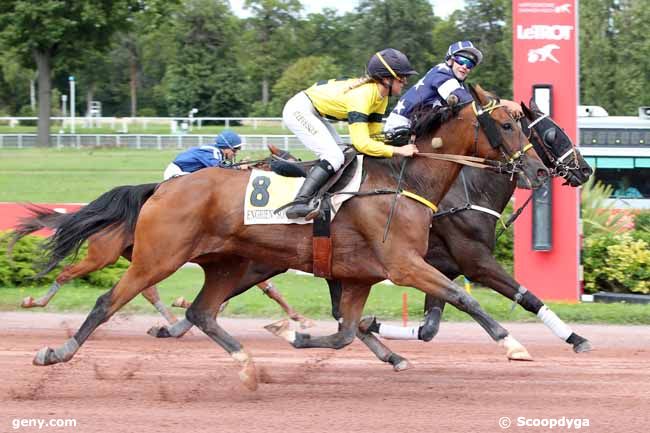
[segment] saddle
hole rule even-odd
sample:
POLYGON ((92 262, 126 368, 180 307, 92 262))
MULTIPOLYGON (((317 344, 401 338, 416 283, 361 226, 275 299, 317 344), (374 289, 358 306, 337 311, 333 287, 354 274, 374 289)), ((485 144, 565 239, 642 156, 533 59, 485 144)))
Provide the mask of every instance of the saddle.
MULTIPOLYGON (((313 274, 318 277, 331 278, 332 256, 332 243, 330 235, 331 213, 331 202, 327 194, 340 191, 351 181, 357 169, 357 151, 351 146, 344 148, 344 162, 341 168, 322 186, 313 199, 317 205, 316 209, 304 218, 308 220, 313 220, 313 227, 312 250, 313 254, 312 265, 313 274)), ((275 157, 270 163, 271 171, 281 175, 291 177, 305 177, 309 170, 318 160, 303 162, 294 162, 275 157)), ((293 204, 289 203, 278 210, 293 204)))
MULTIPOLYGON (((321 207, 324 202, 323 198, 327 192, 334 193, 340 191, 347 185, 354 175, 357 168, 357 161, 356 157, 358 153, 352 146, 347 146, 344 150, 344 161, 342 167, 321 187, 312 200, 319 204, 316 210, 307 216, 306 220, 314 219, 321 211, 321 207)), ((290 161, 274 156, 270 164, 271 170, 279 175, 289 177, 306 177, 307 173, 319 160, 303 161, 290 161)), ((275 211, 277 212, 287 207, 291 206, 294 202, 290 202, 275 211)))

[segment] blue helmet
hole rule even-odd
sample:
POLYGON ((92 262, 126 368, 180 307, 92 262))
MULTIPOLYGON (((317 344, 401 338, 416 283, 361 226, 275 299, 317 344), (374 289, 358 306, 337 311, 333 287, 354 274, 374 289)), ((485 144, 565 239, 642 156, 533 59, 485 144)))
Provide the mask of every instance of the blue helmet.
POLYGON ((474 46, 474 44, 470 41, 459 41, 450 45, 447 52, 445 57, 445 61, 449 60, 453 56, 457 54, 468 58, 478 65, 482 62, 483 56, 482 52, 474 46))
POLYGON ((216 137, 214 145, 219 148, 237 150, 241 148, 241 138, 238 134, 231 130, 224 130, 216 137))

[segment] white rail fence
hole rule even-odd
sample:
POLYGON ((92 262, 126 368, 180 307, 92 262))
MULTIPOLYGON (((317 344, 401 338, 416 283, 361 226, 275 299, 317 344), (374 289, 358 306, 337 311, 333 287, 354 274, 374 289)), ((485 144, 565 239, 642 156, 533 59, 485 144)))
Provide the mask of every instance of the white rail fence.
MULTIPOLYGON (((181 149, 213 143, 215 135, 198 135, 194 134, 178 135, 128 134, 50 134, 51 147, 66 148, 113 147, 135 149, 181 149)), ((242 135, 242 150, 254 150, 265 149, 268 143, 285 150, 296 149, 304 149, 304 145, 293 135, 242 135)), ((0 134, 0 148, 28 148, 37 147, 38 143, 37 134, 0 134)), ((340 136, 344 142, 349 142, 349 135, 340 136)))

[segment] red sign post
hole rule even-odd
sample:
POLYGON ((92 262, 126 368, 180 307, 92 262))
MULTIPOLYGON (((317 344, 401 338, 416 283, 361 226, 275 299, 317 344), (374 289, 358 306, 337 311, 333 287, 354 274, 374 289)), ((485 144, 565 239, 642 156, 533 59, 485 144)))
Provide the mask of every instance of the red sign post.
MULTIPOLYGON (((514 100, 528 102, 535 92, 538 105, 544 110, 549 110, 554 120, 563 127, 575 143, 577 138, 578 70, 577 40, 578 36, 577 12, 578 0, 543 1, 513 0, 513 40, 514 100)), ((546 195, 545 200, 550 202, 550 233, 542 244, 533 240, 533 206, 529 206, 515 223, 514 260, 515 279, 544 300, 560 300, 575 301, 579 299, 581 290, 579 230, 579 192, 577 188, 562 186, 562 179, 554 179, 550 188, 550 200, 546 195)), ((515 205, 522 205, 531 192, 518 189, 515 193, 515 205)), ((538 220, 535 224, 543 224, 539 216, 544 214, 535 212, 538 220)))

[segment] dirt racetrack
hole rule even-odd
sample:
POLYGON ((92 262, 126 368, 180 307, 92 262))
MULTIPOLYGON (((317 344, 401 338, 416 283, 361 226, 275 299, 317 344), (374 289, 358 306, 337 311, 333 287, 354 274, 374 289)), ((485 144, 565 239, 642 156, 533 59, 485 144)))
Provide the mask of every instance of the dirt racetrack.
MULTIPOLYGON (((261 387, 255 392, 249 392, 238 382, 237 368, 226 353, 200 333, 181 339, 156 340, 145 334, 146 329, 161 320, 153 316, 118 316, 100 328, 69 363, 37 368, 30 363, 36 351, 46 345, 58 347, 81 322, 84 316, 37 313, 0 313, 0 431, 103 432, 238 432, 247 433, 270 432, 381 432, 400 433, 415 432, 446 433, 580 431, 600 433, 648 432, 650 420, 650 327, 576 325, 574 330, 590 339, 596 348, 592 353, 576 355, 541 324, 507 324, 508 330, 528 348, 536 361, 525 363, 507 362, 503 352, 475 323, 443 323, 439 336, 432 343, 388 341, 389 346, 415 364, 413 369, 398 373, 376 360, 359 341, 342 350, 297 350, 261 329, 269 320, 220 319, 223 327, 239 338, 255 358, 261 387), (37 419, 76 419, 76 427, 23 427, 15 429, 14 420, 37 419), (500 427, 501 417, 508 417, 512 424, 507 430, 500 427), (551 417, 561 424, 550 428, 551 417), (517 426, 526 422, 545 426, 517 426)), ((316 327, 318 333, 333 331, 335 324, 323 322, 316 327)))

